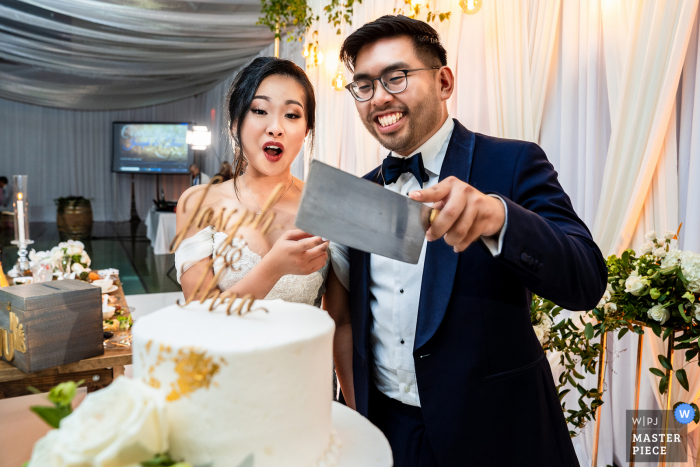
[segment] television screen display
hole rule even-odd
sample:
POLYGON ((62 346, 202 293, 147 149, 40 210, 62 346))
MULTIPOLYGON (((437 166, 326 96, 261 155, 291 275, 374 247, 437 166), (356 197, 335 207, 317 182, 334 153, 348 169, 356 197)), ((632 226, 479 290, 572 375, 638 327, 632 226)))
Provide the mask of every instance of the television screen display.
POLYGON ((147 123, 113 122, 113 153, 112 168, 113 172, 130 173, 163 174, 187 174, 193 160, 192 151, 186 142, 186 135, 189 127, 188 123, 147 123))

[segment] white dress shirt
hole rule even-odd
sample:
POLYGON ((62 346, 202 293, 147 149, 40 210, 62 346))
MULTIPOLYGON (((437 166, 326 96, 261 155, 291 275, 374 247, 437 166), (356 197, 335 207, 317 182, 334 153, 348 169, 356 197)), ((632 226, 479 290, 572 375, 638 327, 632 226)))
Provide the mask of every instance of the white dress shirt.
MULTIPOLYGON (((387 396, 412 406, 421 406, 416 379, 413 352, 427 240, 424 240, 418 264, 409 264, 374 254, 370 254, 370 307, 373 319, 370 330, 370 345, 374 359, 372 379, 377 388, 387 396)), ((440 129, 427 141, 407 157, 420 153, 429 179, 422 187, 412 173, 403 173, 394 184, 385 185, 386 189, 405 195, 411 191, 427 188, 437 184, 454 125, 453 119, 448 117, 440 129)), ((348 275, 347 248, 336 244, 331 244, 334 271, 344 285, 348 287, 348 275)), ((481 238, 494 256, 500 255, 507 222, 507 210, 506 206, 506 222, 497 238, 481 238)))

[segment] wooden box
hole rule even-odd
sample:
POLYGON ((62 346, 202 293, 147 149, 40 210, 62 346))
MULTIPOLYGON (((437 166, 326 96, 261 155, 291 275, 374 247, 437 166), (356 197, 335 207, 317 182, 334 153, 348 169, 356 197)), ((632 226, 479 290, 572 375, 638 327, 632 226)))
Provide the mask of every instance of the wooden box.
POLYGON ((0 353, 3 360, 27 373, 34 372, 104 354, 103 338, 101 289, 88 283, 76 280, 62 280, 0 288, 0 353))

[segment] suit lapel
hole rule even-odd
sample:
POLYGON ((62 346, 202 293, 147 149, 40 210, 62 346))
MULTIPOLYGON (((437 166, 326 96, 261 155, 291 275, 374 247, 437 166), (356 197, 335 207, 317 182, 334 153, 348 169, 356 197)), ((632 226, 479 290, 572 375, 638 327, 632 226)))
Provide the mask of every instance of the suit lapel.
MULTIPOLYGON (((419 349, 434 335, 443 319, 451 297, 459 255, 442 239, 428 243, 423 272, 414 350, 419 349)), ((441 181, 450 176, 454 176, 465 182, 469 181, 475 143, 475 134, 467 129, 455 119, 455 125, 440 172, 439 180, 441 181)))

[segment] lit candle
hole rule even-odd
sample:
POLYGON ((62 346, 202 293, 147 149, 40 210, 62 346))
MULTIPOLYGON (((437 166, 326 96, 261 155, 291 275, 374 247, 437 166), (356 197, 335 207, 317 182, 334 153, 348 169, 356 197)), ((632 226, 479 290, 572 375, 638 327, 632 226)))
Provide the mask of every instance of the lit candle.
POLYGON ((25 241, 25 217, 24 208, 23 193, 19 192, 17 194, 17 212, 19 228, 19 236, 18 240, 21 246, 25 241))

